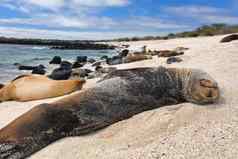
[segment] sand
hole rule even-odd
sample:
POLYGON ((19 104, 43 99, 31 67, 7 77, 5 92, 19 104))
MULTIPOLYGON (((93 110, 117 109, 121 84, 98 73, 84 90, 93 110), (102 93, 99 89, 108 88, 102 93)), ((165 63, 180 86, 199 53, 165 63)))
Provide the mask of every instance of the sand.
MULTIPOLYGON (((181 57, 184 61, 183 62, 169 65, 166 64, 166 59, 154 57, 153 59, 134 63, 119 65, 119 69, 138 67, 162 66, 169 67, 177 67, 198 68, 204 70, 213 76, 217 81, 221 89, 221 98, 219 102, 211 105, 201 106, 189 103, 185 103, 177 105, 164 107, 139 114, 130 119, 119 122, 94 134, 78 137, 65 138, 48 146, 30 157, 30 159, 121 159, 161 159, 159 158, 172 159, 198 159, 206 158, 213 159, 236 159, 238 155, 238 57, 238 41, 234 41, 230 43, 218 43, 223 36, 217 36, 213 37, 205 37, 182 39, 176 39, 165 41, 161 41, 131 42, 130 44, 136 47, 146 45, 151 49, 172 49, 181 46, 191 48, 181 57)), ((2 127, 18 116, 30 109, 36 104, 46 102, 51 102, 59 98, 23 103, 15 102, 6 102, 0 104, 0 127, 2 127)), ((85 89, 94 85, 96 80, 91 80, 87 85, 85 89)))

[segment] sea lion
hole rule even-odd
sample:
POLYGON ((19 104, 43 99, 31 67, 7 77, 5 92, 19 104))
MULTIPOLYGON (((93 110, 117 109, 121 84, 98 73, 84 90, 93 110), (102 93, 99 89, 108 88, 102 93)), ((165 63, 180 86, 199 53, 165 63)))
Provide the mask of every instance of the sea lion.
POLYGON ((130 53, 125 57, 123 59, 123 63, 129 63, 139 61, 145 60, 152 59, 152 56, 150 55, 148 55, 144 53, 130 53))
POLYGON ((184 52, 180 52, 168 50, 162 50, 158 52, 158 57, 170 57, 182 55, 184 54, 184 52))
POLYGON ((232 34, 230 35, 229 35, 223 38, 220 42, 223 43, 230 42, 234 40, 238 40, 238 34, 232 34))
POLYGON ((58 81, 52 80, 46 77, 47 76, 35 75, 23 75, 19 76, 13 80, 8 84, 4 86, 0 90, 0 102, 11 100, 20 101, 28 101, 42 99, 53 97, 61 96, 72 92, 81 89, 83 85, 86 82, 83 80, 72 80, 58 81))
POLYGON ((90 133, 122 120, 127 119, 141 112, 161 107, 166 105, 177 104, 183 102, 190 102, 198 104, 205 104, 212 103, 218 100, 219 96, 219 89, 216 81, 206 73, 202 71, 193 69, 181 69, 160 67, 158 68, 140 68, 125 70, 117 70, 107 75, 93 87, 49 104, 41 104, 35 107, 28 112, 18 118, 2 129, 0 131, 0 158, 11 159, 9 158, 19 159, 27 157, 53 142, 61 138, 71 136, 77 136, 90 133))

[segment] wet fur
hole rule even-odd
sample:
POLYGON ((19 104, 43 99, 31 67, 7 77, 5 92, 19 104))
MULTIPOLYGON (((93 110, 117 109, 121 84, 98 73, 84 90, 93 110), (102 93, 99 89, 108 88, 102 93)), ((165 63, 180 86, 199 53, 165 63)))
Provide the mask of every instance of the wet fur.
MULTIPOLYGON (((207 74, 199 74, 199 71, 187 69, 168 69, 161 67, 157 68, 141 68, 126 70, 118 70, 109 74, 94 87, 70 96, 50 104, 42 104, 37 106, 12 122, 0 131, 0 158, 11 159, 9 158, 19 159, 27 157, 53 142, 61 138, 71 136, 78 136, 84 134, 90 133, 119 121, 129 118, 139 113, 166 105, 177 104, 185 101, 204 104, 208 101, 201 98, 197 101, 190 96, 192 92, 188 87, 199 87, 197 84, 202 79, 206 78, 207 74)), ((207 81, 202 81, 203 85, 213 91, 218 91, 217 84, 210 79, 207 81)), ((209 102, 211 103, 217 100, 218 96, 209 102)), ((201 91, 203 86, 200 86, 197 91, 201 91)))

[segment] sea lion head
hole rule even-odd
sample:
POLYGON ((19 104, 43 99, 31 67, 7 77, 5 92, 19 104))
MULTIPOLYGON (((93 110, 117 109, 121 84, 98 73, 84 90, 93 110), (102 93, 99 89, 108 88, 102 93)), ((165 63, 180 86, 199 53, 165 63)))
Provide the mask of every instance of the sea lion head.
POLYGON ((185 97, 187 101, 198 104, 207 104, 216 102, 219 98, 220 94, 219 88, 217 83, 210 75, 205 72, 199 70, 195 70, 193 71, 192 72, 186 88, 185 88, 186 90, 185 97))

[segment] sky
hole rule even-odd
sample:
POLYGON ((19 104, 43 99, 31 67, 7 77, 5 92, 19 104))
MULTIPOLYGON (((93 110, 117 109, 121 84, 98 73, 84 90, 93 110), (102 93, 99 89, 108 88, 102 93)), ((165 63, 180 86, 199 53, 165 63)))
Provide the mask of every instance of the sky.
POLYGON ((144 36, 150 35, 155 36, 161 36, 172 32, 172 33, 190 30, 194 29, 202 25, 217 23, 238 24, 238 0, 153 0, 0 0, 0 36, 23 38, 36 38, 59 39, 87 40, 110 39, 123 37, 144 36))

